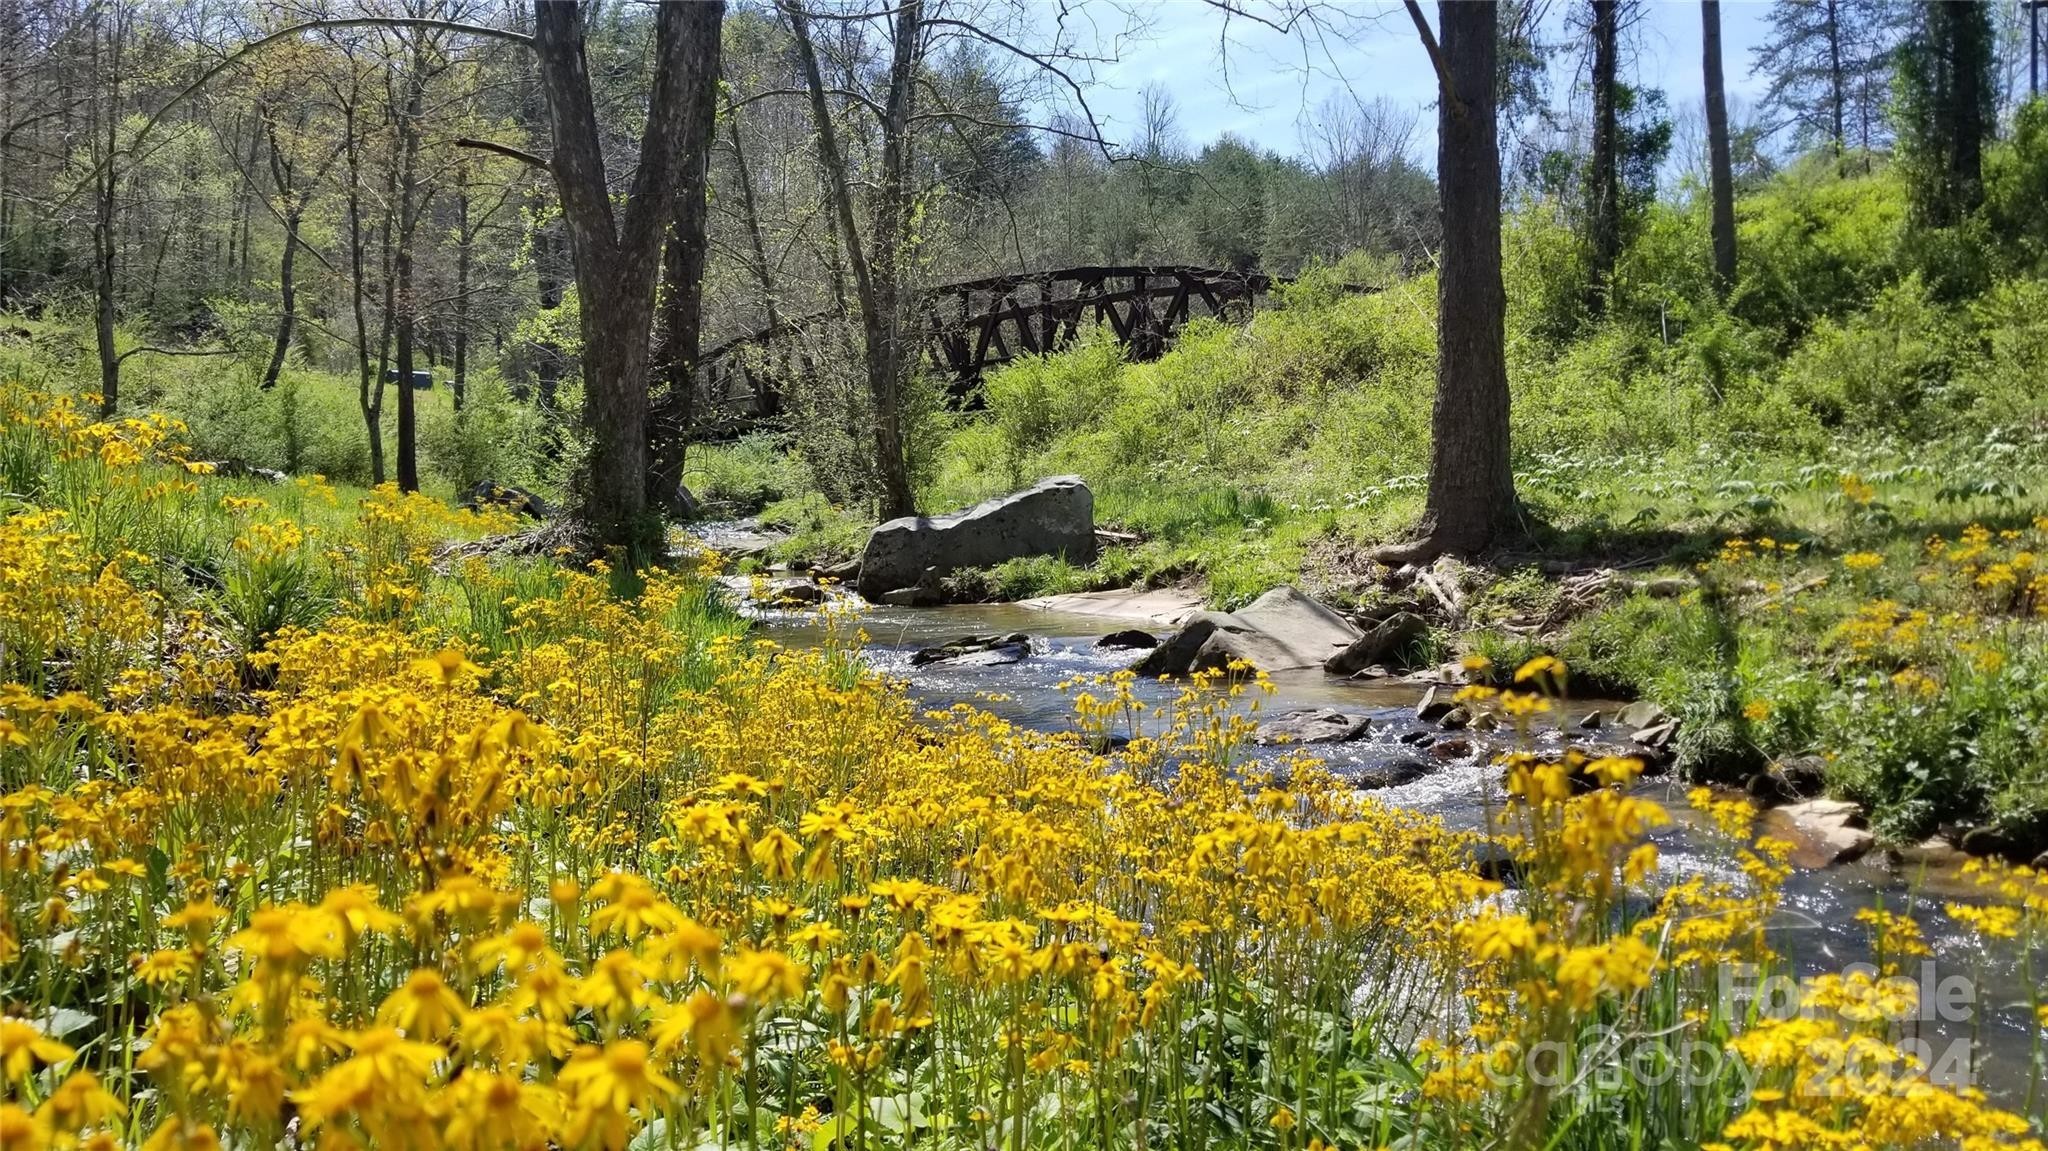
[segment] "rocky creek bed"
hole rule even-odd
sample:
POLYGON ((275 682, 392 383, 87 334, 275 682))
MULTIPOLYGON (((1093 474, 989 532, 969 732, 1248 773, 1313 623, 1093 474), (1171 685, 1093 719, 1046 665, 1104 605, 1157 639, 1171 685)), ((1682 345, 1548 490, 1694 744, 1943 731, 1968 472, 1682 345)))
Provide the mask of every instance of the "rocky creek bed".
MULTIPOLYGON (((1105 647, 1103 637, 1136 631, 1163 639, 1180 614, 1171 593, 1155 593, 1125 613, 1114 595, 1073 601, 1074 610, 1060 610, 1061 601, 924 608, 862 607, 866 661, 878 672, 903 681, 914 700, 933 710, 968 703, 1024 727, 1050 732, 1074 730, 1071 696, 1058 686, 1071 679, 1115 672, 1142 656, 1129 633, 1105 647)), ((1507 743, 1502 734, 1451 729, 1417 714, 1429 687, 1402 679, 1352 680, 1302 668, 1270 674, 1276 691, 1258 703, 1267 736, 1289 727, 1294 740, 1257 740, 1244 753, 1253 761, 1269 761, 1305 749, 1385 802, 1435 815, 1454 828, 1480 829, 1501 776, 1490 760, 1507 743)), ((1766 814, 1765 827, 1800 844, 1776 929, 1776 946, 1805 974, 1836 972, 1869 959, 1868 931, 1853 916, 1864 907, 1911 908, 1921 921, 1940 976, 1969 975, 1978 964, 1977 945, 1942 909, 1943 902, 1977 898, 1954 850, 1896 851, 1876 847, 1817 800, 1816 824, 1803 829, 1805 809, 1791 805, 1766 814)), ((1695 874, 1723 875, 1731 866, 1696 832, 1684 782, 1659 774, 1636 785, 1668 808, 1675 822, 1655 834, 1663 873, 1674 882, 1695 874)), ((2018 1014, 1985 1009, 1978 1020, 1980 1050, 1995 1053, 1982 1073, 1993 1091, 2024 1084, 2028 1035, 2018 1014)), ((1617 732, 1580 726, 1588 712, 1616 717, 1624 705, 1614 701, 1574 701, 1538 735, 1538 750, 1560 750, 1571 744, 1614 745, 1617 732)), ((766 634, 788 645, 825 643, 829 630, 812 604, 752 609, 766 634)), ((1977 991, 1982 1003, 2009 1004, 2025 994, 2015 972, 1987 971, 1977 991)), ((1147 703, 1163 703, 1180 693, 1180 684, 1141 679, 1134 690, 1147 703)), ((1968 1035, 1968 1025, 1929 1020, 1927 1033, 1968 1035)))

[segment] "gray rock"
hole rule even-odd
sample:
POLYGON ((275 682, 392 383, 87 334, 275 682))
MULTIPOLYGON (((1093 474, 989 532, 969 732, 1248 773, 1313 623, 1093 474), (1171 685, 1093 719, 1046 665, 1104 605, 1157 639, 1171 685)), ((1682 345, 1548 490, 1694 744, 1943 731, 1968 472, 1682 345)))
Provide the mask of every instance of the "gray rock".
POLYGON ((255 479, 274 484, 288 483, 291 479, 285 472, 275 469, 254 465, 240 459, 230 458, 213 462, 213 475, 225 478, 238 478, 255 479))
POLYGON ((1875 838, 1867 828, 1862 810, 1856 803, 1840 800, 1815 799, 1774 808, 1764 814, 1762 826, 1766 833, 1793 844, 1792 860, 1804 867, 1823 868, 1852 862, 1867 853, 1875 843, 1875 838))
POLYGON ((1358 638, 1358 630, 1339 614, 1288 586, 1273 589, 1239 612, 1200 612, 1134 666, 1142 676, 1179 675, 1200 670, 1219 670, 1240 659, 1265 672, 1321 667, 1333 652, 1358 638))
POLYGON ((1377 663, 1406 671, 1407 664, 1403 657, 1414 650, 1430 631, 1427 621, 1417 614, 1403 611, 1372 624, 1357 639, 1325 661, 1323 670, 1334 675, 1349 676, 1377 663))
POLYGON ((1153 649, 1159 646, 1160 640, 1150 633, 1139 629, 1126 629, 1110 633, 1099 638, 1094 646, 1099 649, 1122 650, 1153 649))
POLYGON ((1335 743, 1355 740, 1365 735, 1371 725, 1368 717, 1349 714, 1332 709, 1315 709, 1285 713, 1259 725, 1254 741, 1263 745, 1335 743))
POLYGON ((1469 726, 1472 721, 1471 713, 1461 705, 1453 707, 1443 715, 1439 722, 1440 726, 1448 730, 1461 730, 1469 726))
POLYGON ((1003 644, 978 651, 965 653, 942 661, 946 667, 992 667, 1018 663, 1029 657, 1031 650, 1026 644, 1003 644))
POLYGON ((819 565, 812 570, 819 579, 843 583, 850 583, 856 579, 860 570, 860 564, 857 558, 838 563, 819 565))
POLYGON ((1398 737, 1400 742, 1407 745, 1425 748, 1435 743, 1437 738, 1433 733, 1423 730, 1415 730, 1404 733, 1398 737))
POLYGON ((1820 756, 1798 756, 1776 762, 1750 778, 1745 785, 1745 790, 1764 805, 1794 802, 1818 795, 1824 788, 1825 762, 1820 756))
POLYGON ((1631 738, 1637 744, 1660 751, 1670 749, 1678 734, 1679 722, 1674 719, 1667 719, 1652 726, 1640 728, 1634 731, 1631 738))
POLYGON ((1578 726, 1583 730, 1598 730, 1605 724, 1605 714, 1597 709, 1585 714, 1580 720, 1578 726))
POLYGON ((485 507, 497 507, 536 519, 545 519, 554 515, 555 511, 545 500, 531 492, 515 486, 484 479, 462 493, 461 506, 473 510, 480 510, 485 507))
POLYGON ((937 646, 918 650, 910 658, 911 666, 918 667, 939 664, 954 666, 995 666, 1020 662, 1031 653, 1031 637, 1020 632, 1003 636, 962 636, 937 646))
POLYGON ((915 608, 937 606, 944 602, 943 595, 936 590, 920 586, 910 586, 891 590, 874 597, 875 601, 886 606, 915 608))
POLYGON ((1523 874, 1521 862, 1505 847, 1491 842, 1482 842, 1472 846, 1468 853, 1473 872, 1483 878, 1499 883, 1508 888, 1517 888, 1521 886, 1523 874))
POLYGON ((1456 706, 1452 698, 1453 693, 1445 690, 1438 686, 1432 686, 1426 690, 1416 708, 1416 718, 1424 722, 1436 722, 1446 717, 1456 706))
POLYGON ((871 533, 862 558, 857 590, 870 598, 918 582, 929 568, 942 576, 963 568, 992 566, 1012 559, 1035 556, 1062 556, 1076 564, 1091 563, 1095 556, 1092 493, 1078 476, 1053 477, 1011 495, 989 500, 963 512, 933 517, 904 517, 881 524, 871 533))
POLYGON ((685 485, 678 483, 666 491, 655 495, 652 500, 658 510, 672 518, 682 520, 694 519, 702 510, 701 504, 685 485))
POLYGON ((769 581, 766 588, 765 602, 776 603, 818 604, 825 602, 829 598, 827 590, 807 577, 799 576, 787 576, 769 581))
POLYGON ((1385 763, 1368 766, 1350 778, 1355 789, 1367 791, 1401 786, 1423 778, 1431 773, 1431 768, 1422 760, 1410 758, 1400 758, 1385 763))
POLYGON ((1656 703, 1646 700, 1640 700, 1624 706, 1616 715, 1617 726, 1633 729, 1651 728, 1671 720, 1669 713, 1656 703))
POLYGON ((1962 854, 1956 845, 1946 838, 1938 835, 1926 839, 1916 844, 1899 846, 1889 849, 1888 855, 1896 863, 1916 866, 1945 867, 1960 862, 1962 854))

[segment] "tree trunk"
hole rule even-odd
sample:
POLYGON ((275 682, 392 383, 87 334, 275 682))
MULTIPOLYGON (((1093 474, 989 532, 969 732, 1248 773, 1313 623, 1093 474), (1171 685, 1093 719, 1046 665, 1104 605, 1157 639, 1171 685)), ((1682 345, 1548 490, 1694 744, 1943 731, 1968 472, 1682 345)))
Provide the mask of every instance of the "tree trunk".
POLYGON ((295 264, 300 213, 295 206, 285 216, 286 233, 284 250, 280 262, 280 314, 271 357, 261 382, 261 389, 268 390, 276 386, 288 353, 294 330, 296 313, 295 264))
POLYGON ((1704 94, 1709 143, 1712 229, 1716 290, 1724 301, 1734 284, 1737 272, 1737 256, 1731 154, 1721 52, 1720 0, 1702 0, 1704 94))
POLYGON ((687 129, 681 148, 685 166, 674 196, 673 219, 665 253, 666 305, 664 319, 664 370, 666 390, 650 421, 648 500, 655 507, 677 515, 687 510, 681 497, 688 443, 695 417, 696 367, 701 345, 701 314, 704 275, 708 254, 708 175, 712 138, 715 128, 720 59, 720 30, 725 6, 723 0, 704 0, 688 6, 693 38, 708 46, 692 60, 687 129))
MULTIPOLYGON (((1831 113, 1831 137, 1838 164, 1846 149, 1845 112, 1847 104, 1846 78, 1844 70, 1839 12, 1839 0, 1824 0, 1826 15, 1825 27, 1829 53, 1831 113)), ((1868 122, 1864 126, 1866 148, 1868 143, 1868 122)))
POLYGON ((465 164, 459 173, 456 206, 458 251, 457 256, 451 391, 453 410, 458 414, 463 411, 466 398, 470 306, 469 293, 473 256, 472 248, 474 236, 470 226, 470 204, 467 168, 465 164))
MULTIPOLYGON (((728 116, 728 129, 734 156, 735 173, 741 196, 743 213, 753 259, 752 266, 762 297, 765 316, 769 330, 779 329, 781 324, 776 284, 764 241, 751 172, 742 141, 735 108, 728 116)), ((773 416, 781 411, 782 399, 771 380, 764 385, 765 393, 756 397, 758 415, 773 416)), ((799 380, 811 379, 809 356, 800 338, 794 341, 799 368, 799 380)))
POLYGON ((1589 311, 1598 317, 1606 311, 1613 272, 1620 254, 1619 151, 1619 126, 1617 105, 1619 0, 1591 0, 1593 15, 1591 34, 1593 42, 1592 92, 1593 98, 1593 135, 1588 178, 1589 277, 1587 303, 1589 311))
POLYGON ((397 384, 396 471, 400 491, 418 491, 416 390, 414 384, 417 307, 414 278, 414 244, 417 222, 423 207, 418 175, 418 156, 420 144, 420 118, 423 112, 424 49, 416 40, 405 80, 407 96, 398 120, 400 151, 398 173, 397 232, 393 267, 394 285, 397 384))
POLYGON ((1441 32, 1438 186, 1444 237, 1439 272, 1439 348, 1432 422, 1432 452, 1425 509, 1417 541, 1380 551, 1385 561, 1417 562, 1448 552, 1472 553, 1483 549, 1513 528, 1516 504, 1510 454, 1510 404, 1505 361, 1505 296, 1501 274, 1501 182, 1496 119, 1497 5, 1491 0, 1441 0, 1438 13, 1441 32))
POLYGON ((912 111, 922 0, 906 0, 897 7, 888 96, 883 115, 882 170, 874 204, 871 232, 872 261, 860 240, 855 221, 849 177, 826 99, 826 90, 804 14, 797 0, 783 0, 782 8, 789 19, 808 88, 822 160, 860 306, 880 492, 880 515, 885 519, 917 514, 902 427, 901 389, 908 366, 902 335, 902 270, 908 200, 906 178, 909 161, 909 121, 912 111))
POLYGON ((364 227, 361 187, 361 143, 357 119, 359 90, 353 87, 344 110, 344 156, 348 169, 347 214, 349 229, 352 310, 359 381, 359 409, 365 422, 373 485, 384 482, 384 461, 381 425, 382 381, 381 364, 373 370, 369 345, 366 305, 369 290, 366 265, 367 238, 364 227))
POLYGON ((1991 23, 1974 4, 1958 5, 1945 22, 1950 31, 1950 60, 1953 71, 1956 135, 1950 154, 1949 182, 1954 200, 1953 219, 1958 223, 1983 204, 1982 168, 1983 141, 1994 126, 1985 120, 1984 111, 1996 106, 1984 89, 1994 51, 1991 23))
POLYGON ((601 152, 579 5, 565 0, 536 0, 534 42, 555 150, 551 162, 576 270, 584 345, 585 424, 592 446, 582 474, 581 515, 601 542, 624 550, 632 563, 653 552, 659 535, 646 516, 648 391, 648 346, 664 230, 685 162, 683 148, 690 132, 691 92, 700 87, 700 68, 713 51, 719 27, 692 18, 693 5, 669 4, 657 8, 655 68, 638 165, 623 203, 616 211, 601 152))
MULTIPOLYGON (((113 34, 103 74, 94 76, 96 86, 104 82, 103 129, 104 156, 96 178, 94 229, 96 314, 95 335, 101 378, 101 416, 110 418, 118 409, 120 361, 115 346, 117 247, 116 218, 118 182, 118 127, 121 118, 119 105, 122 68, 123 15, 120 6, 114 6, 113 34)), ((94 33, 95 65, 99 66, 98 29, 94 33)))

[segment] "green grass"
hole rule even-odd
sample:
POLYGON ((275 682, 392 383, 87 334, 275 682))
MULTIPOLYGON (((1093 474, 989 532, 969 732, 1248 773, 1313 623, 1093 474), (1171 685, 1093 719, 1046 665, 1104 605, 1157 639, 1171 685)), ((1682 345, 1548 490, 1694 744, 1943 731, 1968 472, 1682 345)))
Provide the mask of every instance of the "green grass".
MULTIPOLYGON (((247 354, 215 357, 132 356, 123 364, 120 415, 157 411, 183 421, 194 459, 230 460, 298 475, 318 475, 359 489, 372 484, 372 465, 355 376, 316 369, 293 357, 274 389, 259 386, 269 349, 251 346, 247 354)), ((446 500, 482 479, 528 487, 558 499, 569 471, 566 456, 549 444, 539 411, 516 401, 494 369, 472 369, 462 413, 455 412, 449 368, 442 366, 433 389, 414 392, 422 489, 446 500)), ((47 392, 90 392, 101 386, 90 327, 82 318, 58 314, 38 319, 10 313, 0 318, 0 375, 47 392)), ((398 388, 386 385, 380 415, 387 479, 396 477, 398 388)), ((150 342, 126 328, 117 333, 117 347, 125 350, 150 342)), ((559 402, 573 411, 574 394, 565 394, 559 402)))

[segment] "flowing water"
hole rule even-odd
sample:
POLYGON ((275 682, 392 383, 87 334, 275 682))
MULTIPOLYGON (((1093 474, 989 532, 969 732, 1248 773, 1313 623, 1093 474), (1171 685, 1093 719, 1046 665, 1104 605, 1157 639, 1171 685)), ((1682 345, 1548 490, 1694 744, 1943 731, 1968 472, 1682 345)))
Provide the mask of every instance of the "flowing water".
MULTIPOLYGON (((2025 1088, 2031 1038, 2024 983, 2007 956, 1986 956, 1974 936, 1942 911, 1943 902, 1977 899, 1976 890, 1953 864, 1908 864, 1878 850, 1859 861, 1822 870, 1796 869, 1786 885, 1784 907, 1774 927, 1774 944, 1805 975, 1840 971, 1870 959, 1868 931, 1854 913, 1871 905, 1914 912, 1927 936, 1934 979, 1967 978, 1976 988, 1971 1020, 1931 1019, 1917 1025, 1938 1052, 1952 1039, 1976 1038, 1976 1080, 1995 1095, 2015 1099, 2025 1088)), ((1057 686, 1064 680, 1116 671, 1141 653, 1096 648, 1099 636, 1136 625, 1160 635, 1169 629, 1117 619, 998 604, 917 609, 870 607, 861 615, 866 659, 877 672, 905 682, 912 698, 933 709, 967 702, 1026 728, 1051 732, 1072 729, 1072 697, 1057 686), (985 667, 910 663, 913 652, 963 636, 1019 633, 1032 637, 1029 657, 985 667)), ((1276 692, 1259 703, 1266 718, 1308 708, 1335 708, 1372 717, 1370 733, 1359 741, 1310 748, 1340 775, 1399 760, 1421 760, 1436 770, 1414 782, 1373 792, 1381 801, 1435 815, 1454 828, 1482 827, 1489 790, 1497 796, 1499 771, 1489 767, 1482 739, 1464 756, 1445 759, 1401 741, 1405 734, 1439 731, 1414 717, 1423 687, 1392 681, 1356 683, 1309 671, 1273 675, 1276 692)), ((1665 777, 1636 785, 1671 811, 1674 824, 1656 833, 1664 873, 1674 880, 1697 873, 1732 876, 1732 865, 1697 833, 1683 784, 1665 777)), ((827 635, 814 613, 757 612, 768 635, 787 645, 821 644, 827 635)), ((1164 703, 1180 692, 1177 686, 1142 680, 1135 689, 1148 704, 1164 703)), ((1566 713, 1574 719, 1603 705, 1598 701, 1573 702, 1566 713)), ((1281 749, 1253 749, 1253 757, 1279 757, 1281 749)), ((1550 745, 1564 742, 1561 730, 1541 737, 1550 745)))

